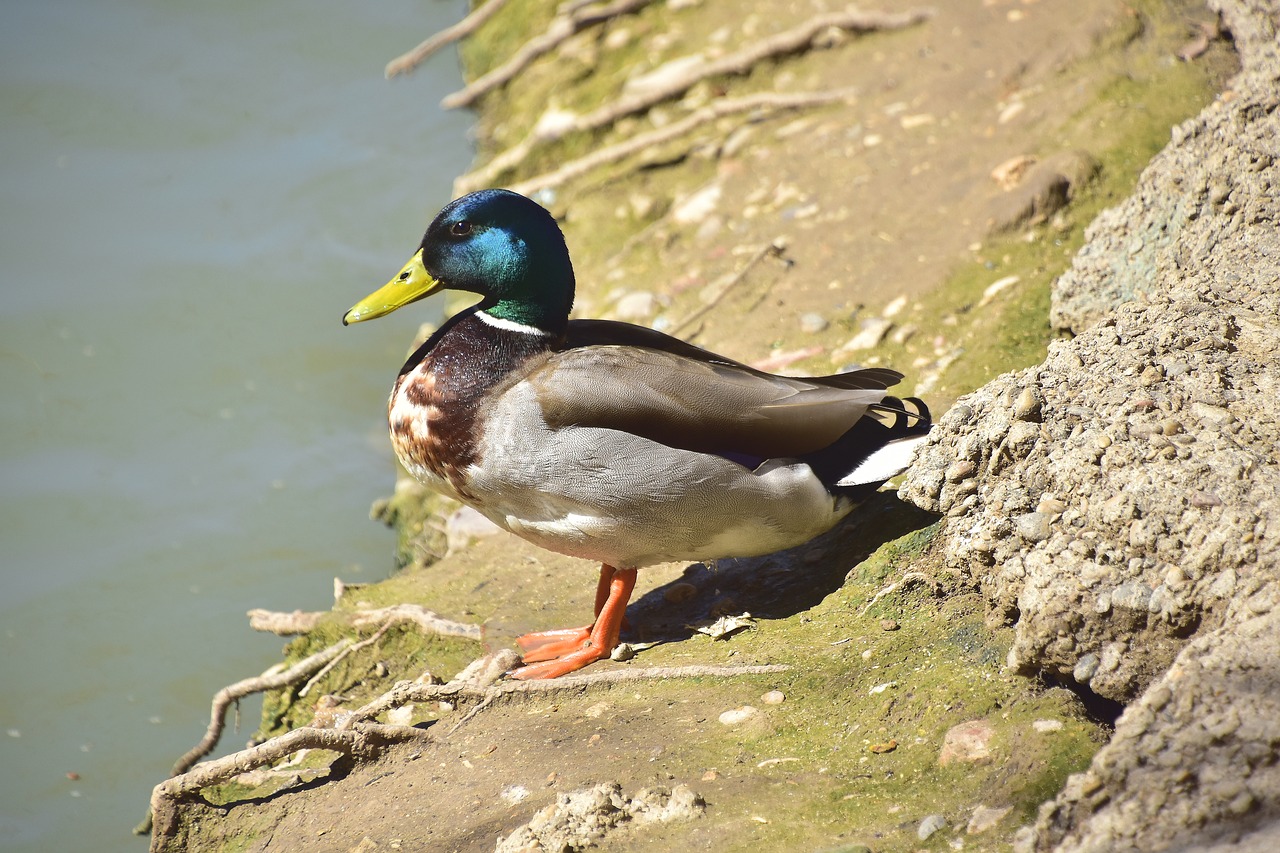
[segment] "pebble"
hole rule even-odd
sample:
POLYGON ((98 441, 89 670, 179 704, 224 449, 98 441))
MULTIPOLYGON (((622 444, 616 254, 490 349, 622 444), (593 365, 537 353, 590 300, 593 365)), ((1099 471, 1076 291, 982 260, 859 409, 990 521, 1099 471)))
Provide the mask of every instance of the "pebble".
POLYGON ((785 702, 785 695, 782 691, 776 690, 771 690, 762 695, 761 700, 764 704, 771 705, 777 705, 785 702))
POLYGON ((521 785, 510 785, 500 791, 500 796, 503 801, 510 805, 515 805, 521 803, 530 796, 530 790, 521 785))
POLYGON ((1031 542, 1039 542, 1048 539, 1051 534, 1051 515, 1041 512, 1032 512, 1018 516, 1015 522, 1018 534, 1025 540, 1031 542))
POLYGON ((985 719, 976 719, 956 725, 946 732, 938 760, 939 766, 946 766, 953 763, 978 763, 987 761, 991 755, 989 745, 995 731, 992 725, 985 719))
POLYGON ((975 808, 966 829, 967 834, 979 834, 992 828, 1011 812, 1012 807, 994 808, 980 805, 975 808))
POLYGON ((924 841, 928 839, 937 832, 945 828, 947 825, 945 818, 939 814, 934 814, 928 816, 921 821, 917 831, 917 835, 920 840, 924 841))
POLYGON ((1059 731, 1065 726, 1061 720, 1047 719, 1036 719, 1032 724, 1034 730, 1040 733, 1047 733, 1059 731))
POLYGON ((752 706, 745 705, 737 708, 728 710, 720 714, 718 719, 721 724, 728 725, 736 725, 746 721, 758 713, 758 709, 752 706))
POLYGON ((653 293, 646 291, 636 291, 627 294, 617 301, 613 311, 614 316, 619 320, 631 322, 646 319, 657 312, 659 305, 657 298, 653 293))
POLYGON ((1014 416, 1018 421, 1038 422, 1041 416, 1042 402, 1038 389, 1033 386, 1027 386, 1022 389, 1014 405, 1014 416))
POLYGON ((900 626, 896 620, 890 619, 882 619, 880 622, 881 629, 886 632, 899 630, 900 626))
POLYGON ((721 188, 719 184, 711 184, 680 200, 672 209, 671 216, 674 221, 681 224, 690 224, 700 222, 707 218, 715 209, 720 199, 721 193, 721 188))
POLYGON ((821 332, 829 327, 829 321, 820 314, 813 312, 802 314, 799 320, 799 324, 802 331, 806 333, 816 333, 821 332))
POLYGON ((882 318, 870 318, 864 321, 858 334, 840 347, 841 351, 870 349, 878 346, 892 327, 892 321, 882 318))

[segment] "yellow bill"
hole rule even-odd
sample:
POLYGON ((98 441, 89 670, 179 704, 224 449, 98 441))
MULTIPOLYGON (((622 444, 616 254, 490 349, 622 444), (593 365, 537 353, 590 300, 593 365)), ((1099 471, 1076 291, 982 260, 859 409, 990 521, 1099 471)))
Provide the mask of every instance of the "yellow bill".
POLYGON ((397 309, 443 290, 444 286, 425 270, 421 248, 391 281, 353 306, 343 317, 343 324, 347 325, 383 316, 397 309))

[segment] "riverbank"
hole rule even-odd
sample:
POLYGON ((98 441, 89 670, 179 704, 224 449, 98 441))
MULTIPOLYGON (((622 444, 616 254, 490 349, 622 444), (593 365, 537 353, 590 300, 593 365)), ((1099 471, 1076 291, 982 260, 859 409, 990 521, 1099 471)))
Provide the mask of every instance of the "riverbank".
MULTIPOLYGON (((244 849, 492 849, 500 835, 520 849, 597 842, 610 849, 912 849, 963 840, 970 849, 1003 848, 1106 742, 1126 694, 1094 689, 1051 668, 1022 667, 1062 686, 1012 673, 1006 652, 1028 642, 1006 589, 998 597, 984 570, 957 557, 957 519, 974 510, 996 456, 946 457, 979 423, 949 415, 913 488, 926 512, 885 495, 837 530, 794 552, 712 566, 671 566, 645 572, 629 615, 640 641, 659 641, 629 662, 591 668, 602 680, 531 693, 470 681, 450 694, 395 706, 382 721, 423 726, 423 738, 353 761, 314 751, 302 764, 204 792, 215 805, 189 798, 164 823, 154 846, 236 844, 244 849), (691 628, 712 615, 752 613, 754 626, 717 641, 691 628), (610 682, 608 675, 696 664, 700 675, 610 682), (929 491, 935 470, 949 486, 929 491)), ((578 313, 649 323, 740 359, 823 373, 853 362, 896 366, 937 411, 998 374, 1042 361, 1050 341, 1050 283, 1070 265, 1098 211, 1128 195, 1140 168, 1167 143, 1169 128, 1210 103, 1234 64, 1227 43, 1188 31, 1186 15, 1210 20, 1200 7, 1098 3, 1060 10, 1034 3, 986 3, 980 10, 944 11, 897 30, 859 34, 825 27, 814 46, 705 83, 605 132, 539 145, 507 182, 527 181, 592 150, 672 124, 720 100, 767 91, 843 91, 838 101, 712 120, 692 132, 544 191, 541 197, 562 219, 581 283, 578 313)), ((378 513, 400 525, 403 572, 389 582, 348 592, 322 624, 290 647, 293 661, 334 644, 356 611, 408 602, 484 628, 483 641, 422 635, 412 623, 390 628, 328 673, 304 700, 291 687, 272 704, 263 735, 342 715, 426 670, 446 676, 533 627, 581 621, 595 569, 503 536, 471 537, 463 520, 404 482, 378 513)), ((791 5, 760 2, 730 19, 712 4, 656 5, 573 40, 484 101, 480 129, 482 163, 519 144, 548 112, 569 123, 617 94, 693 66, 671 61, 700 52, 709 64, 804 23, 791 5)), ((541 22, 504 20, 504 11, 465 48, 469 67, 483 71, 541 22)), ((1046 818, 1026 844, 1055 842, 1046 818)))

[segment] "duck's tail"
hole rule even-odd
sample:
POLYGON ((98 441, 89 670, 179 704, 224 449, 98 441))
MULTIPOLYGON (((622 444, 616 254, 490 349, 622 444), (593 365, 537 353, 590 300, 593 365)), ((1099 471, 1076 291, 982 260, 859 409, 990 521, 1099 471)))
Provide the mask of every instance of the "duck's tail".
POLYGON ((847 494, 873 491, 886 481, 905 470, 911 463, 919 446, 924 442, 932 425, 929 409, 923 401, 913 397, 904 398, 886 397, 830 447, 804 458, 833 492, 847 494))

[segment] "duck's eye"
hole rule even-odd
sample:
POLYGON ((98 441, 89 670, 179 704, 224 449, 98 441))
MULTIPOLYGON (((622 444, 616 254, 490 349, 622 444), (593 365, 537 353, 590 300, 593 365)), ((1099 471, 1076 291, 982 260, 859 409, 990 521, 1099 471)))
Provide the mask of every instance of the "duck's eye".
POLYGON ((406 270, 400 273, 397 280, 403 282, 408 280, 410 276, 410 272, 406 270))
POLYGON ((472 231, 472 224, 466 220, 462 220, 452 224, 449 230, 451 235, 458 237, 468 236, 472 231))

